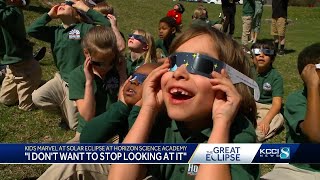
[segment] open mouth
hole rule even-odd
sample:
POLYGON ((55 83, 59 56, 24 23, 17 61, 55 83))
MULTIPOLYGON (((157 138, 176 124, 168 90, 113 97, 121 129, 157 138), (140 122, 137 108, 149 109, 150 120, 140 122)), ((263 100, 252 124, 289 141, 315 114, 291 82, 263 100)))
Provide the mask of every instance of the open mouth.
POLYGON ((131 88, 127 90, 126 93, 127 96, 133 96, 137 93, 132 89, 131 88))
POLYGON ((180 88, 172 88, 172 90, 171 88, 169 92, 171 95, 173 100, 175 100, 182 101, 191 99, 194 95, 192 93, 180 88))

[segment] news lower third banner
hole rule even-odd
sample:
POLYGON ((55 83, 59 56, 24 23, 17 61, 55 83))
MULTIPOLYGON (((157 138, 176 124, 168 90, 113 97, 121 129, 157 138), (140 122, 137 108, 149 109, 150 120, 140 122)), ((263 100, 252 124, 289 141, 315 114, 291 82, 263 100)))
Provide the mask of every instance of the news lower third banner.
POLYGON ((280 163, 320 163, 320 156, 317 155, 320 151, 320 144, 255 144, 0 144, 0 164, 43 164, 66 163, 106 164, 123 163, 150 164, 239 164, 248 164, 257 163, 261 164, 280 163))

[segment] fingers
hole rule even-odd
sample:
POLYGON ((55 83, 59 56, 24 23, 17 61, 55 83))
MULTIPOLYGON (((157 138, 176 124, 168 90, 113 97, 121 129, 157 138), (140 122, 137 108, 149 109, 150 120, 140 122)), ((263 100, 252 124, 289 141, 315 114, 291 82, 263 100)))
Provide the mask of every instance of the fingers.
POLYGON ((148 76, 146 80, 151 79, 151 78, 154 79, 161 77, 164 73, 168 72, 168 69, 170 65, 169 66, 169 61, 165 61, 162 65, 153 70, 148 76))
POLYGON ((113 15, 112 14, 108 14, 107 16, 109 19, 113 19, 116 20, 116 17, 113 15))
POLYGON ((227 97, 228 98, 232 98, 233 101, 237 102, 237 103, 241 101, 241 96, 233 84, 225 70, 223 69, 220 74, 216 72, 212 72, 212 77, 215 79, 210 79, 210 83, 213 85, 212 88, 215 91, 217 91, 216 97, 219 98, 223 98, 225 94, 221 94, 221 91, 225 93, 227 97))

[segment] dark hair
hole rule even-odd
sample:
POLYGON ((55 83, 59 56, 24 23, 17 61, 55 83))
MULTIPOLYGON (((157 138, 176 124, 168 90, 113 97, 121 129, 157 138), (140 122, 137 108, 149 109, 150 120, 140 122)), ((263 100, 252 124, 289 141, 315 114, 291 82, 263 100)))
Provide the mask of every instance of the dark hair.
POLYGON ((180 3, 175 4, 178 6, 178 11, 182 14, 183 14, 185 10, 184 6, 180 3))
MULTIPOLYGON (((218 59, 224 62, 250 78, 252 78, 252 74, 249 62, 246 59, 243 51, 240 45, 234 40, 228 37, 223 33, 216 29, 203 26, 194 26, 185 31, 179 36, 175 39, 171 45, 169 52, 171 54, 183 44, 189 40, 195 37, 202 35, 209 35, 215 43, 214 42, 214 47, 218 53, 218 59)), ((237 112, 246 116, 252 123, 256 128, 256 117, 257 113, 255 101, 251 92, 251 89, 246 85, 242 83, 235 84, 235 86, 238 91, 242 96, 242 98, 239 111, 237 112)))
POLYGON ((311 45, 306 47, 299 53, 298 58, 297 65, 299 73, 300 74, 301 74, 305 66, 309 64, 316 64, 320 63, 320 43, 315 43, 311 45))
POLYGON ((271 55, 270 57, 273 64, 273 60, 274 61, 276 56, 276 52, 275 47, 273 41, 269 40, 256 40, 258 41, 254 43, 251 47, 251 49, 258 48, 274 50, 274 54, 275 53, 272 57, 271 55))
POLYGON ((162 17, 164 18, 160 19, 159 23, 161 23, 161 22, 165 23, 171 28, 175 28, 176 30, 176 32, 180 32, 180 29, 175 20, 173 17, 162 17))

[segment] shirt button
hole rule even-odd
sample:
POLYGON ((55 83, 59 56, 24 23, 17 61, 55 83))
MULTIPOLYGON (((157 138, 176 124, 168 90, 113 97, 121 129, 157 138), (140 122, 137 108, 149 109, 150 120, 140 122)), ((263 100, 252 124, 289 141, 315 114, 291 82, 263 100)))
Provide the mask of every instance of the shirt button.
POLYGON ((181 173, 184 173, 185 169, 184 167, 181 167, 180 170, 181 173))

